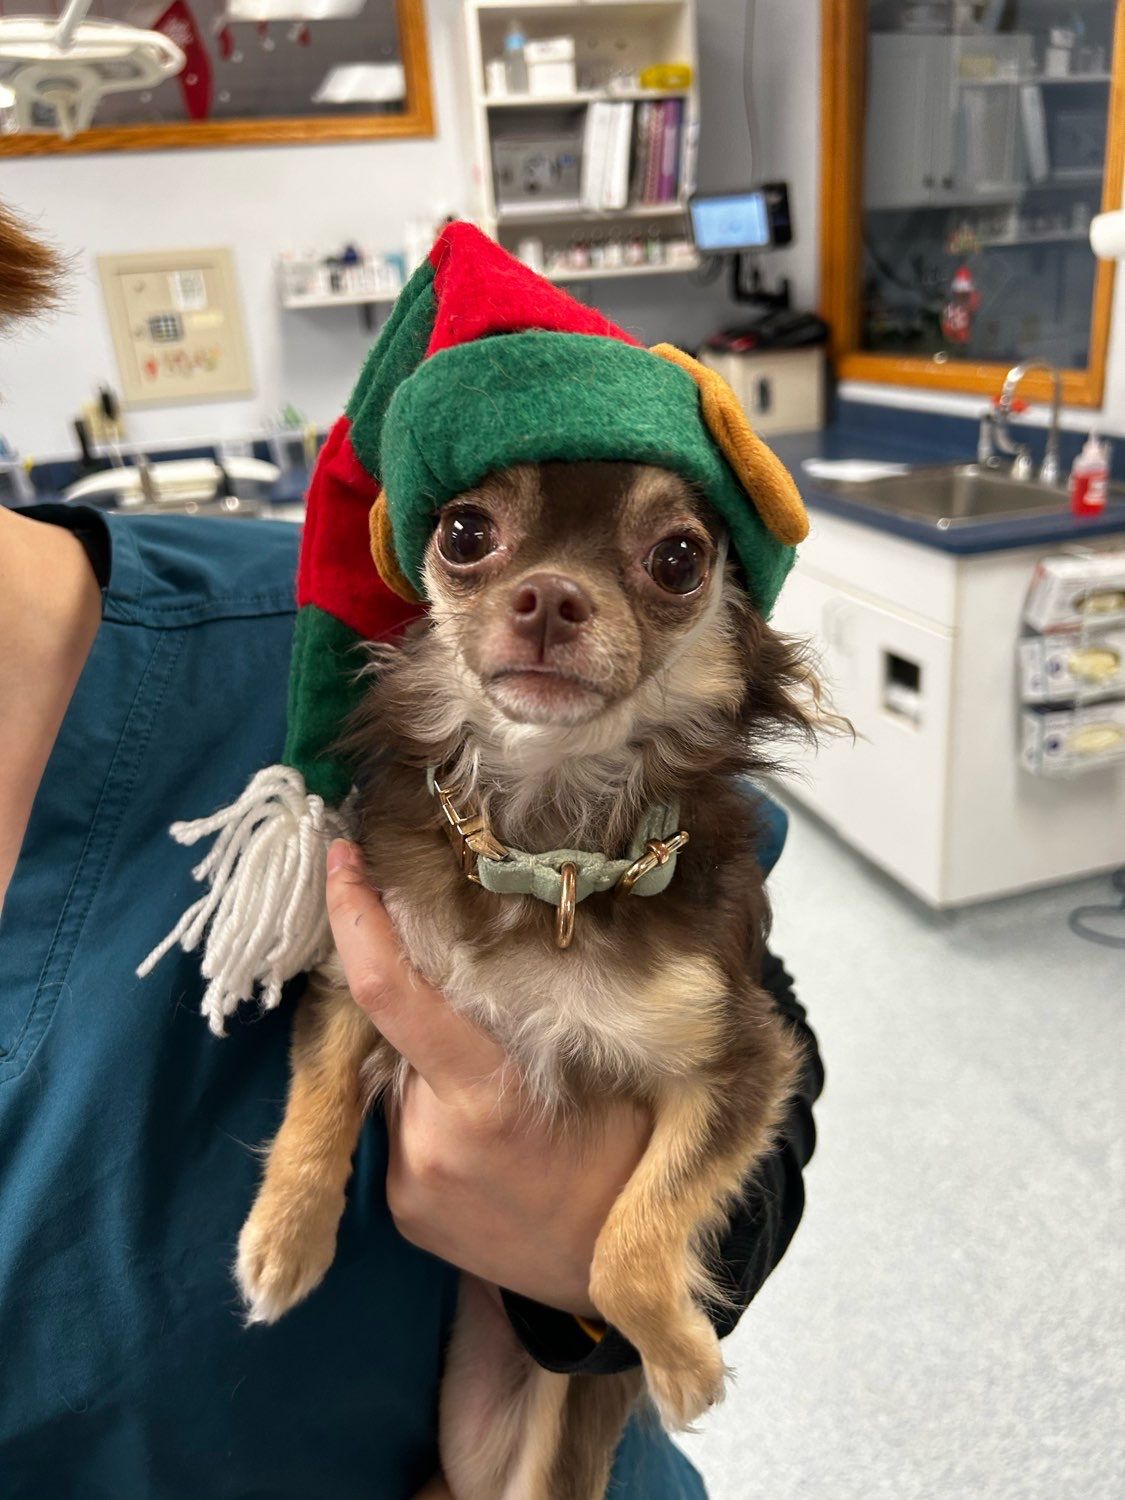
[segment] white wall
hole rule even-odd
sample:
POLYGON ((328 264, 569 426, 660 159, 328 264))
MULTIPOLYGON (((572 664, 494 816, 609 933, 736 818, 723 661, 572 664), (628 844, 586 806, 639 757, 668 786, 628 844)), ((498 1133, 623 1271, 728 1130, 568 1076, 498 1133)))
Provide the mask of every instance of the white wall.
POLYGON ((0 182, 3 197, 74 257, 68 309, 47 327, 28 330, 0 345, 0 429, 26 453, 59 453, 74 448, 69 422, 101 381, 119 385, 94 262, 96 255, 166 247, 228 245, 234 249, 257 395, 246 400, 137 411, 128 417, 132 437, 145 442, 257 430, 287 400, 315 421, 327 422, 339 413, 370 342, 355 307, 313 313, 282 313, 273 269, 279 252, 308 245, 327 250, 353 239, 384 250, 401 249, 401 226, 407 217, 435 217, 465 207, 465 174, 452 100, 455 0, 430 0, 432 70, 438 117, 438 136, 424 141, 79 156, 5 161, 0 182))
MULTIPOLYGON (((386 250, 401 248, 402 222, 471 207, 458 87, 460 0, 427 0, 438 133, 433 140, 5 160, 0 193, 74 257, 69 307, 53 321, 0 341, 0 430, 24 452, 43 456, 73 451, 70 421, 100 382, 118 383, 93 257, 155 247, 233 246, 258 390, 249 400, 139 411, 130 415, 131 432, 141 443, 208 437, 257 430, 288 400, 322 425, 339 413, 370 342, 355 308, 284 314, 278 305, 273 266, 282 249, 331 248, 352 239, 386 250)), ((753 76, 758 160, 751 159, 743 89, 747 0, 698 0, 702 111, 698 185, 707 190, 778 176, 790 180, 796 241, 791 251, 762 257, 766 276, 791 275, 798 304, 814 305, 817 291, 819 158, 819 0, 757 0, 753 76)), ((664 337, 689 345, 738 315, 722 283, 703 288, 684 276, 601 283, 585 290, 609 315, 650 342, 664 337)), ((1116 298, 1103 412, 1068 412, 1067 425, 1125 433, 1125 301, 1116 298)), ((848 383, 846 395, 955 412, 978 412, 980 400, 848 383)))
POLYGON ((699 0, 702 121, 699 163, 699 188, 705 190, 743 186, 762 180, 789 180, 795 239, 792 250, 762 256, 762 271, 768 280, 789 274, 797 304, 814 307, 817 298, 818 259, 820 0, 757 0, 753 61, 748 75, 752 79, 757 161, 750 156, 744 83, 746 18, 753 0, 699 0))
MULTIPOLYGON (((100 382, 119 384, 94 263, 97 254, 225 244, 234 248, 257 390, 251 399, 131 412, 130 435, 146 443, 256 431, 287 400, 322 425, 338 415, 370 342, 356 308, 285 314, 278 305, 274 266, 280 251, 311 246, 325 251, 352 239, 386 251, 401 248, 403 222, 470 208, 456 68, 462 56, 458 0, 427 0, 438 134, 434 140, 7 160, 0 178, 1 195, 74 257, 69 305, 58 318, 0 343, 0 430, 24 452, 44 456, 73 451, 70 421, 100 382)), ((757 84, 762 89, 759 174, 792 176, 799 243, 791 253, 772 256, 771 275, 789 268, 800 291, 811 300, 815 283, 816 0, 759 0, 757 84)), ((704 102, 699 182, 722 187, 751 180, 742 96, 744 0, 700 0, 701 79, 704 102)), ((689 344, 735 316, 723 283, 706 288, 674 276, 598 285, 597 304, 648 341, 666 338, 689 344)))

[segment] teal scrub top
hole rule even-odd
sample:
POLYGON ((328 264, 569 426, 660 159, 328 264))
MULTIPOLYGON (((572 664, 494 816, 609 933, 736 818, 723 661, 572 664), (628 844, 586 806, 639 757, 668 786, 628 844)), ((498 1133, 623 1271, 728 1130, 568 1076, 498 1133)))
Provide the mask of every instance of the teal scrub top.
MULTIPOLYGON (((436 1399, 457 1273, 398 1236, 385 1205, 386 1130, 377 1112, 364 1127, 336 1258, 321 1288, 273 1327, 244 1327, 230 1271, 239 1229, 252 1201, 261 1166, 255 1150, 275 1132, 284 1108, 293 996, 271 1015, 242 1014, 225 1040, 213 1039, 199 1015, 199 958, 174 950, 146 982, 133 969, 198 892, 189 871, 198 855, 168 839, 170 820, 203 815, 231 801, 257 769, 280 758, 293 616, 297 529, 267 522, 108 516, 112 563, 101 625, 46 769, 0 921, 0 1497, 11 1500, 406 1500, 434 1473, 436 1399)), ((618 1451, 613 1500, 699 1500, 704 1488, 685 1458, 653 1427, 634 1423, 618 1451)))

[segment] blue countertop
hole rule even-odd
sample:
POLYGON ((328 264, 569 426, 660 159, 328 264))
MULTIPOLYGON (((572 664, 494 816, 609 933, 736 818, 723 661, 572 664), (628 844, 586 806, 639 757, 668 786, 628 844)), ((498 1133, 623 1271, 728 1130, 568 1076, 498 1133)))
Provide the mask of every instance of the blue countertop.
MULTIPOLYGON (((831 488, 804 473, 802 466, 806 459, 867 459, 915 466, 973 462, 976 444, 967 447, 960 434, 950 439, 936 424, 911 424, 911 429, 890 421, 881 432, 843 420, 822 429, 769 437, 768 441, 794 475, 808 507, 947 553, 965 555, 1064 543, 1125 532, 1125 502, 1113 499, 1099 517, 1076 517, 1069 511, 1066 494, 1060 491, 1059 512, 1007 517, 944 528, 918 518, 870 508, 841 489, 831 488)), ((1068 463, 1064 446, 1063 465, 1068 463)))
MULTIPOLYGON (((769 443, 792 471, 809 507, 948 553, 965 555, 1067 542, 1125 531, 1125 502, 1111 501, 1102 517, 1077 518, 1068 510, 1066 494, 1060 493, 1059 512, 999 519, 943 529, 919 519, 871 509, 803 473, 804 459, 866 459, 915 465, 973 462, 975 455, 975 424, 963 419, 936 419, 927 414, 840 401, 838 421, 818 430, 768 437, 769 443)), ((274 505, 302 502, 310 476, 303 468, 284 471, 269 496, 274 505)), ((1080 441, 1079 434, 1062 434, 1062 461, 1067 468, 1080 441)))
MULTIPOLYGON (((918 518, 872 509, 840 489, 831 488, 802 472, 805 459, 869 459, 915 466, 971 462, 975 456, 977 425, 974 418, 929 413, 851 400, 836 400, 833 422, 820 429, 770 437, 769 442, 793 473, 810 508, 947 553, 969 555, 1026 547, 1061 544, 1125 531, 1125 501, 1112 500, 1101 517, 1073 517, 1061 492, 1058 512, 1006 517, 943 529, 918 518)), ((311 475, 304 467, 284 470, 265 499, 272 506, 290 506, 303 502, 311 475)), ((39 500, 51 498, 78 475, 75 464, 59 463, 35 471, 39 500)), ((1078 432, 1061 432, 1060 458, 1066 472, 1083 439, 1078 432)), ((1044 429, 1022 426, 1015 435, 1030 442, 1036 461, 1042 455, 1044 429)), ((1115 477, 1125 481, 1125 441, 1114 443, 1113 462, 1115 477)), ((202 448, 188 455, 185 449, 149 457, 214 456, 214 449, 202 448)), ((255 447, 256 456, 269 457, 263 444, 255 447)))

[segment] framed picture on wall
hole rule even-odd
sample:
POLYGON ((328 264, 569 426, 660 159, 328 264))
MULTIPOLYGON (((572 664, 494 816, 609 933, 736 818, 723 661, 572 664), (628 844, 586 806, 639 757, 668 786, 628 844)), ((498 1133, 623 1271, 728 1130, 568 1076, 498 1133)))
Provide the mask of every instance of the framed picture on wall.
MULTIPOLYGON (((36 102, 30 114, 17 109, 0 71, 0 155, 29 155, 426 136, 434 132, 423 0, 94 0, 86 20, 123 23, 160 34, 176 44, 186 59, 183 69, 149 89, 131 88, 102 95, 90 127, 64 139, 51 105, 36 102)), ((54 0, 20 0, 21 14, 54 19, 58 9, 54 0)))

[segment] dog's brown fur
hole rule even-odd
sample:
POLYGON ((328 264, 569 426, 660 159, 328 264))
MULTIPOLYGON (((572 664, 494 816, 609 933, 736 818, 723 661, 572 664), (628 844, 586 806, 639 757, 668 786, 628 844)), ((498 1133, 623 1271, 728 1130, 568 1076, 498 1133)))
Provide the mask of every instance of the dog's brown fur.
MULTIPOLYGON (((668 1426, 688 1424, 721 1395, 725 1367, 705 1305, 719 1296, 708 1268, 709 1248, 742 1185, 770 1145, 798 1064, 793 1045, 756 981, 769 919, 749 805, 732 778, 773 764, 772 744, 788 732, 812 733, 815 711, 800 650, 770 630, 739 587, 714 518, 684 482, 665 471, 626 464, 552 464, 504 471, 461 500, 489 518, 497 548, 483 563, 452 568, 431 539, 425 566, 431 616, 405 643, 379 652, 369 694, 348 739, 360 787, 358 823, 367 863, 412 961, 456 1006, 493 1034, 518 1066, 527 1103, 563 1128, 596 1115, 607 1095, 631 1097, 651 1110, 654 1128, 646 1153, 600 1231, 590 1275, 591 1303, 640 1350, 647 1389, 668 1426), (530 897, 498 897, 465 879, 451 853, 424 775, 427 766, 441 766, 465 799, 480 804, 501 841, 528 849, 583 847, 623 853, 646 806, 677 801, 690 838, 669 888, 656 898, 593 896, 580 904, 572 949, 554 947, 554 909, 530 897), (509 629, 514 588, 546 567, 577 581, 594 604, 593 619, 542 658, 577 687, 525 678, 521 643, 509 629), (662 593, 643 570, 648 548, 668 534, 694 536, 710 553, 710 576, 691 598, 662 593)), ((604 1493, 614 1446, 641 1384, 634 1375, 572 1380, 537 1370, 522 1353, 486 1290, 466 1280, 443 1388, 442 1459, 456 1500, 595 1500, 604 1493)), ((360 1120, 363 1078, 375 1093, 392 1086, 402 1063, 355 1007, 332 965, 316 978, 295 1032, 290 1103, 240 1246, 239 1279, 254 1317, 274 1318, 313 1288, 327 1269, 360 1120)))

